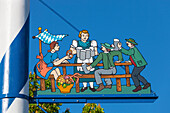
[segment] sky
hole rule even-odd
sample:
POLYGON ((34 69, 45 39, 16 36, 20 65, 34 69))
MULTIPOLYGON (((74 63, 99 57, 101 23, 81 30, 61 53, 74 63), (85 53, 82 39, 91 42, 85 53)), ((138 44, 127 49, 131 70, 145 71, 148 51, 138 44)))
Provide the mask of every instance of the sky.
MULTIPOLYGON (((169 67, 170 61, 169 57, 170 53, 169 47, 170 35, 169 28, 170 30, 170 1, 168 0, 104 0, 106 1, 100 0, 42 0, 67 20, 78 29, 81 30, 85 29, 89 31, 91 40, 96 40, 100 48, 100 43, 106 43, 112 44, 114 38, 118 38, 122 42, 122 46, 127 49, 126 43, 125 39, 129 38, 133 38, 138 44, 137 48, 138 48, 146 60, 148 64, 146 68, 141 74, 151 83, 152 90, 160 97, 153 103, 101 103, 101 105, 104 109, 105 113, 148 113, 152 112, 156 113, 165 112, 165 113, 169 111, 170 92, 169 83, 170 77, 169 73, 170 65, 169 67)), ((30 0, 30 61, 29 70, 33 72, 33 68, 38 61, 35 57, 39 54, 39 49, 38 40, 31 38, 38 34, 38 27, 42 27, 42 30, 48 29, 49 32, 53 34, 68 34, 70 35, 59 42, 61 48, 59 56, 61 58, 65 55, 71 44, 73 39, 79 40, 78 36, 78 32, 51 11, 38 0, 30 0)), ((62 104, 60 112, 64 111, 68 107, 72 113, 81 113, 84 104, 62 104)), ((49 48, 49 46, 43 44, 43 52, 45 53, 49 48)), ((128 57, 124 56, 124 60, 128 60, 128 57)), ((73 58, 70 62, 74 62, 73 58)))

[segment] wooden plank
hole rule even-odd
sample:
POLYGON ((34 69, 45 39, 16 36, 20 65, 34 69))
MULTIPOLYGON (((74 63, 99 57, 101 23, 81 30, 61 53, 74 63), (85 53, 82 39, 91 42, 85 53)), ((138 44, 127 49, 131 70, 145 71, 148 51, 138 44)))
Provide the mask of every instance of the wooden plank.
MULTIPOLYGON (((43 53, 42 52, 42 43, 40 39, 39 40, 39 54, 43 53)), ((38 29, 39 31, 39 35, 41 32, 42 28, 40 27, 38 29)))
POLYGON ((39 54, 43 53, 42 52, 42 44, 40 39, 39 41, 39 54))
MULTIPOLYGON (((101 78, 130 78, 131 76, 131 74, 124 74, 120 75, 101 75, 101 78)), ((81 76, 78 77, 81 78, 94 78, 94 74, 85 74, 81 76)), ((50 75, 49 78, 54 78, 54 76, 52 75, 50 75)), ((42 78, 38 76, 37 76, 38 79, 42 78)))
POLYGON ((129 74, 129 66, 127 64, 125 67, 126 74, 129 74))
POLYGON ((79 93, 80 91, 79 80, 76 84, 76 93, 79 93))
POLYGON ((63 75, 64 75, 68 74, 66 72, 66 67, 65 66, 61 67, 63 68, 63 75))
MULTIPOLYGON (((54 78, 54 77, 55 76, 51 75, 47 78, 49 79, 54 78)), ((41 79, 41 77, 37 76, 37 79, 41 79)))
POLYGON ((122 91, 121 86, 121 82, 120 78, 116 78, 116 80, 117 92, 121 92, 122 91))
POLYGON ((51 78, 51 92, 56 92, 55 85, 55 83, 54 78, 51 78))
MULTIPOLYGON (((122 75, 101 75, 101 78, 122 78, 131 77, 131 74, 126 74, 128 75, 124 74, 122 75)), ((78 77, 81 78, 95 78, 94 75, 95 74, 85 74, 81 76, 78 77)))
POLYGON ((126 78, 126 86, 129 87, 131 86, 130 82, 130 78, 126 78))
MULTIPOLYGON (((66 64, 54 65, 56 67, 71 66, 81 66, 83 64, 81 63, 68 63, 70 64, 66 64)), ((115 66, 121 66, 132 65, 132 63, 115 63, 115 66)), ((103 66, 103 64, 101 63, 99 63, 95 66, 103 66)), ((92 63, 87 63, 87 65, 90 65, 92 63)))
MULTIPOLYGON (((130 82, 130 78, 126 78, 126 86, 129 87, 131 86, 130 82)), ((126 74, 129 74, 129 66, 126 65, 125 68, 126 74)))
POLYGON ((40 88, 43 92, 45 89, 45 79, 40 79, 40 88))

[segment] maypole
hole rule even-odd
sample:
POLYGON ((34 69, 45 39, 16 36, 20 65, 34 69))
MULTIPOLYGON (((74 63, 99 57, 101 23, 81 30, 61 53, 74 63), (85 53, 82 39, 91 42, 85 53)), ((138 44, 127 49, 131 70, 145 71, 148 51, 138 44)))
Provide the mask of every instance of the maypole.
POLYGON ((28 113, 29 105, 29 81, 28 76, 29 50, 28 52, 29 46, 29 24, 30 0, 0 0, 0 12, 1 16, 0 27, 0 76, 0 113, 28 113))

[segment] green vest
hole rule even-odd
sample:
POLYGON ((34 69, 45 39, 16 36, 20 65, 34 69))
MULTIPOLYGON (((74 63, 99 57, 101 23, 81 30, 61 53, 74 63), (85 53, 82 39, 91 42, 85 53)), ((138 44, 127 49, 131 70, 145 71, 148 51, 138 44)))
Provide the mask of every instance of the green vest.
POLYGON ((120 51, 126 55, 127 55, 131 56, 133 60, 137 66, 138 67, 144 66, 148 64, 147 63, 142 55, 139 50, 135 47, 134 48, 130 48, 129 50, 124 49, 123 47, 120 51))

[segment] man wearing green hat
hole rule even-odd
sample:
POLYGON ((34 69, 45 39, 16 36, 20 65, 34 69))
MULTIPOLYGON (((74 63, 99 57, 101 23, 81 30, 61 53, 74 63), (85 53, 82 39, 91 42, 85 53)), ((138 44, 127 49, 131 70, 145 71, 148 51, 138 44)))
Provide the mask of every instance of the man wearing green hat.
POLYGON ((134 92, 140 91, 141 90, 140 81, 144 84, 143 90, 144 89, 148 89, 146 88, 150 87, 150 83, 148 83, 146 79, 142 76, 140 74, 142 70, 143 72, 143 70, 147 64, 147 63, 144 58, 140 52, 135 46, 135 45, 139 45, 135 42, 135 40, 131 38, 129 39, 124 39, 128 42, 126 42, 127 46, 131 49, 127 50, 123 48, 122 49, 122 44, 120 43, 119 42, 118 46, 120 49, 120 51, 126 55, 129 55, 130 57, 130 61, 134 66, 134 68, 132 72, 132 79, 136 87, 133 91, 134 92))
POLYGON ((122 61, 123 60, 122 55, 123 54, 119 51, 112 51, 110 50, 114 48, 112 46, 107 43, 101 44, 103 46, 101 46, 102 48, 101 49, 103 52, 99 54, 99 55, 95 61, 89 66, 88 65, 87 70, 89 70, 95 67, 101 60, 103 61, 103 65, 104 69, 99 69, 95 71, 95 78, 96 82, 99 86, 97 90, 96 88, 96 91, 100 91, 104 89, 105 88, 110 88, 110 90, 112 86, 112 82, 110 78, 105 78, 106 86, 103 85, 101 78, 101 74, 114 74, 116 73, 116 69, 114 64, 113 61, 113 56, 118 56, 119 61, 122 61))

